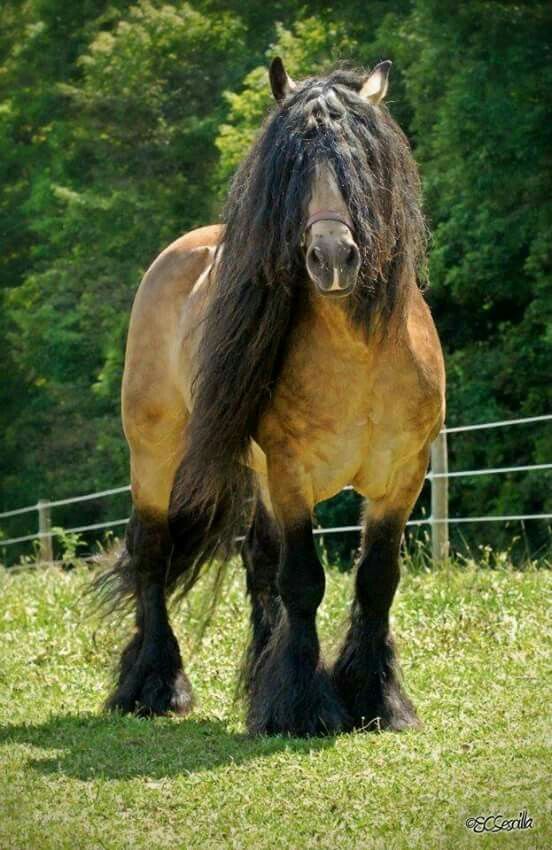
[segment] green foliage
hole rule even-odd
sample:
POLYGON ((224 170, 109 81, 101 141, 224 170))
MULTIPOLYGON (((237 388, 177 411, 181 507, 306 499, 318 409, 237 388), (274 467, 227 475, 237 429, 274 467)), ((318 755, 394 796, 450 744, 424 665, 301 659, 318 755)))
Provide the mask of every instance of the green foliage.
MULTIPOLYGON (((448 357, 449 423, 472 422, 535 415, 552 411, 552 393, 549 379, 552 321, 551 238, 552 234, 551 163, 552 124, 548 93, 552 84, 552 68, 548 60, 552 30, 550 10, 545 3, 474 2, 457 4, 418 0, 413 16, 398 25, 400 58, 413 111, 411 129, 424 181, 425 197, 434 233, 430 263, 431 289, 430 300, 448 357)), ((551 512, 549 476, 533 474, 466 481, 453 489, 454 514, 551 512)), ((480 435, 451 438, 452 459, 455 468, 525 464, 552 459, 552 432, 547 426, 492 432, 482 442, 480 435)), ((544 523, 531 528, 533 545, 548 542, 544 523)), ((498 530, 494 540, 506 541, 512 529, 498 530)))
POLYGON ((53 526, 52 531, 57 543, 61 550, 60 555, 60 559, 63 565, 70 566, 75 563, 77 556, 77 551, 83 542, 80 534, 67 531, 61 527, 53 526))
MULTIPOLYGON (((449 383, 449 424, 544 413, 552 410, 549 375, 552 334, 550 154, 551 16, 547 2, 403 0, 344 0, 339 6, 320 0, 306 6, 291 0, 265 4, 220 0, 174 1, 89 0, 72 6, 59 0, 9 0, 4 4, 0 51, 0 329, 3 341, 0 405, 2 486, 0 509, 124 483, 128 475, 127 454, 119 423, 119 390, 129 309, 139 278, 156 254, 183 231, 217 219, 230 177, 259 128, 271 103, 265 70, 272 55, 283 55, 291 74, 300 78, 342 61, 368 66, 385 57, 394 61, 388 104, 413 142, 423 178, 427 213, 433 230, 430 300, 447 354, 449 383)), ((540 473, 458 481, 451 486, 451 513, 459 515, 551 511, 549 479, 540 473)), ((552 433, 545 425, 451 438, 451 466, 458 468, 551 461, 552 433)), ((110 518, 111 502, 61 509, 55 520, 66 527, 110 518)), ((349 496, 320 507, 323 524, 356 524, 358 507, 349 496)), ((462 527, 467 541, 508 542, 514 529, 462 527)), ((523 544, 535 548, 549 543, 544 523, 529 526, 523 544)), ((347 558, 354 542, 332 543, 331 558, 347 558)), ((28 532, 27 517, 15 518, 6 530, 10 535, 28 532)))
POLYGON ((16 366, 23 389, 16 410, 5 411, 5 499, 18 504, 29 501, 29 491, 55 496, 68 495, 126 480, 128 474, 126 452, 120 429, 118 396, 128 315, 139 275, 168 241, 212 216, 209 185, 217 154, 213 139, 220 120, 223 87, 239 79, 243 24, 228 13, 209 18, 185 3, 176 8, 143 2, 129 9, 123 20, 100 21, 84 51, 74 61, 73 74, 43 82, 51 97, 63 101, 62 122, 40 128, 49 154, 48 165, 29 183, 25 202, 26 224, 37 247, 28 252, 25 271, 19 278, 6 274, 9 356, 16 366))

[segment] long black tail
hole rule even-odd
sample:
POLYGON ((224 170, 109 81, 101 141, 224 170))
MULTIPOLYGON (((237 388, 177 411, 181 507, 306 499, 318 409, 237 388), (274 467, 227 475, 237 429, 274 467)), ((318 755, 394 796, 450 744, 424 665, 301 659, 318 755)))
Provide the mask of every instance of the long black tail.
MULTIPOLYGON (((254 489, 252 474, 246 469, 242 493, 245 498, 238 503, 231 492, 223 492, 218 501, 206 509, 190 508, 186 503, 179 500, 178 494, 183 492, 174 486, 169 515, 169 528, 174 547, 167 574, 167 591, 178 599, 187 595, 207 567, 217 562, 210 602, 210 612, 214 609, 227 565, 232 554, 241 548, 241 541, 251 521, 254 489)), ((178 479, 179 470, 175 479, 175 486, 178 479)))
POLYGON ((169 529, 174 548, 167 576, 167 589, 169 593, 176 591, 177 598, 185 596, 194 585, 201 574, 204 566, 212 564, 216 559, 221 571, 236 549, 239 541, 245 533, 251 521, 253 505, 254 481, 252 472, 244 466, 234 473, 215 497, 199 505, 189 498, 184 485, 188 471, 186 465, 186 455, 175 476, 169 512, 169 529))
POLYGON ((138 580, 137 565, 134 557, 139 530, 140 521, 135 511, 133 511, 126 528, 124 544, 114 564, 95 577, 87 591, 93 601, 93 607, 97 609, 106 615, 112 614, 116 611, 125 611, 133 607, 138 595, 138 580))
MULTIPOLYGON (((173 486, 169 524, 174 547, 167 577, 167 590, 177 602, 185 597, 208 567, 212 575, 211 583, 203 595, 203 605, 198 617, 199 627, 196 639, 200 642, 213 616, 221 596, 230 561, 231 555, 241 548, 243 538, 252 520, 254 501, 254 479, 250 470, 244 469, 239 472, 240 487, 239 500, 236 493, 226 489, 220 495, 218 501, 207 510, 190 507, 179 499, 182 489, 173 486)), ((175 484, 178 480, 178 471, 175 484)))

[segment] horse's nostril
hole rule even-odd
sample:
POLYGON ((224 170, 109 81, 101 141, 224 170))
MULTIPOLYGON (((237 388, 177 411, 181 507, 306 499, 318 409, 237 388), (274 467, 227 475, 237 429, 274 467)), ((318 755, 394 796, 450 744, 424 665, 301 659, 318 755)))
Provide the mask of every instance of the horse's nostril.
POLYGON ((322 263, 323 257, 322 253, 318 247, 313 247, 311 253, 311 257, 312 261, 316 266, 316 264, 321 265, 322 263))
POLYGON ((356 260, 357 252, 354 246, 350 246, 347 254, 345 260, 346 265, 352 266, 356 260))

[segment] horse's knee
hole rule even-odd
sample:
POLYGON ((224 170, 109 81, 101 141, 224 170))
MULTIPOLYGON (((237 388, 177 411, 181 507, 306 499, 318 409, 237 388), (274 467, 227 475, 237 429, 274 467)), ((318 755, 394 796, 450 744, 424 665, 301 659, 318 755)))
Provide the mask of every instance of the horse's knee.
POLYGON ((278 575, 278 590, 288 612, 299 616, 308 617, 314 616, 323 598, 325 590, 325 574, 316 552, 312 535, 312 528, 309 524, 302 528, 286 535, 284 557, 278 575))
POLYGON ((385 616, 389 610, 400 580, 399 552, 404 523, 393 516, 374 523, 369 523, 366 531, 364 549, 358 565, 356 579, 356 598, 362 610, 368 614, 385 616))

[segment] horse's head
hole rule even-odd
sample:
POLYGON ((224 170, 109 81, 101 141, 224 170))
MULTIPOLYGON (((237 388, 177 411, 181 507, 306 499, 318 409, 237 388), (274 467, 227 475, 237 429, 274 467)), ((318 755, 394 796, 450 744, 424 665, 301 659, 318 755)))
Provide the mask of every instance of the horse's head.
MULTIPOLYGON (((329 156, 314 160, 309 199, 305 215, 306 219, 302 239, 306 269, 310 279, 321 294, 333 297, 345 297, 353 292, 358 279, 361 265, 361 252, 355 238, 355 227, 351 213, 343 196, 331 157, 330 145, 339 137, 339 123, 343 118, 348 105, 340 96, 341 86, 327 85, 315 80, 301 101, 302 108, 307 110, 305 143, 313 142, 314 136, 326 135, 329 156)), ((375 107, 381 103, 386 93, 391 62, 386 61, 379 64, 364 80, 358 92, 358 97, 375 107)), ((285 108, 286 101, 296 93, 298 86, 287 73, 280 58, 275 58, 270 66, 270 81, 275 100, 285 108)), ((293 100, 288 104, 293 110, 293 100)), ((343 143, 347 144, 344 133, 343 143)))
POLYGON ((383 103, 391 62, 382 62, 370 73, 339 69, 295 83, 288 75, 280 58, 273 61, 270 70, 271 87, 277 103, 234 177, 224 212, 225 246, 218 273, 224 289, 237 293, 251 286, 251 297, 282 303, 282 317, 292 302, 290 296, 307 286, 325 297, 341 297, 354 320, 370 325, 376 315, 383 322, 395 312, 415 282, 424 257, 426 231, 421 209, 419 177, 407 140, 383 103))
POLYGON ((349 295, 353 290, 357 281, 361 262, 359 249, 354 239, 354 226, 338 187, 335 175, 327 162, 317 166, 313 183, 312 193, 308 207, 308 217, 303 236, 306 267, 309 277, 321 294, 333 297, 343 297, 349 295))

